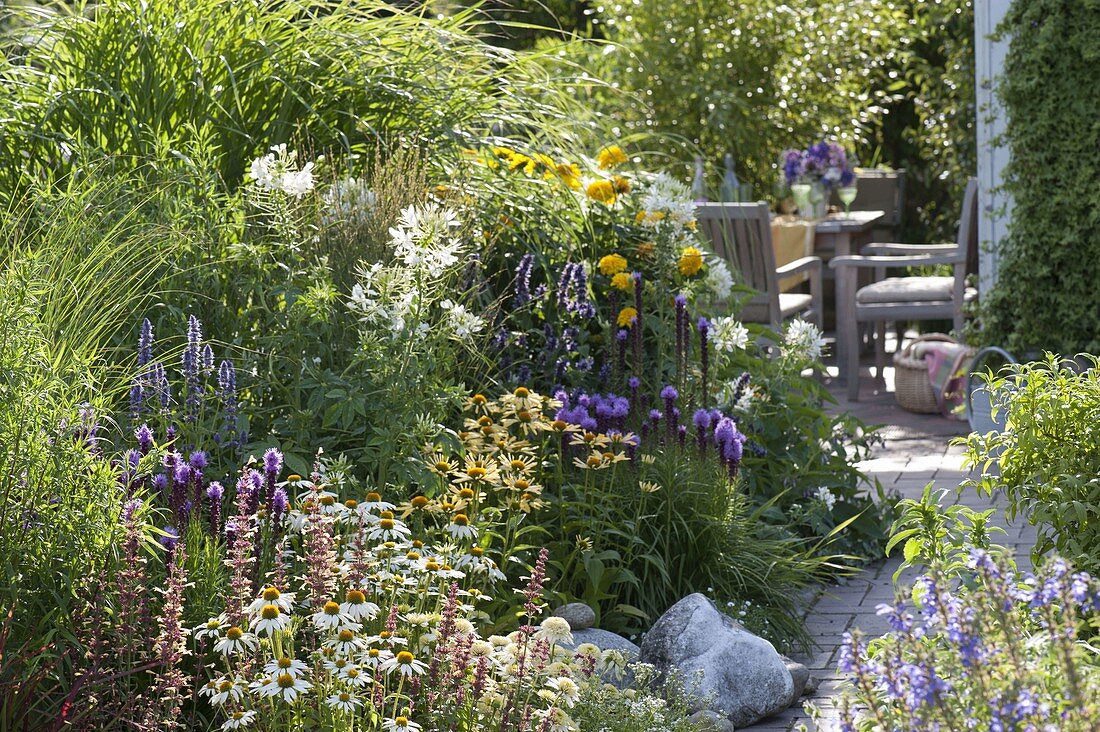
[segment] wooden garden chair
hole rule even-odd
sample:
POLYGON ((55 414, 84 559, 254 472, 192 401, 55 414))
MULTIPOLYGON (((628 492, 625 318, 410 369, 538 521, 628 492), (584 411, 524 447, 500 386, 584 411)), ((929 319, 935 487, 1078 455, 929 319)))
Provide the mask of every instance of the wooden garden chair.
POLYGON ((766 324, 778 332, 786 319, 800 315, 821 328, 822 310, 821 259, 814 256, 803 257, 780 267, 776 266, 772 238, 770 209, 765 202, 753 203, 708 203, 696 205, 696 215, 700 233, 710 242, 716 254, 724 259, 739 277, 739 281, 757 292, 744 306, 739 316, 743 321, 766 324), (809 293, 780 292, 779 280, 804 273, 809 277, 809 293))
POLYGON ((859 390, 859 326, 863 323, 876 323, 876 365, 880 379, 886 361, 884 339, 886 322, 951 320, 957 333, 963 328, 963 305, 977 296, 976 289, 966 287, 966 275, 976 273, 978 257, 977 208, 977 179, 971 178, 966 188, 956 242, 938 245, 870 244, 862 248, 863 255, 834 257, 828 265, 837 270, 838 363, 841 377, 846 379, 848 399, 857 401, 859 390), (952 276, 884 277, 886 268, 924 266, 929 265, 952 265, 952 276), (857 288, 858 272, 867 269, 875 270, 876 282, 857 288))

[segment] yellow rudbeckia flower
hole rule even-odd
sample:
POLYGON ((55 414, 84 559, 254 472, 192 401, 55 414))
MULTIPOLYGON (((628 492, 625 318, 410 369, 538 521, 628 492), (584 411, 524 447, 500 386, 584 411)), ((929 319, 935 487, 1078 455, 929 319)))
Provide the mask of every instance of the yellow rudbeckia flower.
POLYGON ((687 247, 682 250, 678 264, 678 268, 681 274, 686 277, 694 276, 702 269, 703 263, 703 257, 701 251, 694 247, 687 247))
POLYGON ((617 196, 613 185, 611 181, 603 180, 598 180, 589 184, 586 191, 589 198, 607 205, 611 205, 615 203, 617 196))
POLYGON ((617 325, 621 328, 631 327, 636 321, 638 314, 637 310, 632 307, 625 307, 620 312, 617 318, 617 325))
POLYGON ((612 145, 600 150, 597 156, 597 161, 600 169, 610 169, 627 162, 628 158, 622 149, 617 145, 612 145))
POLYGON ((616 289, 626 292, 632 292, 634 283, 632 275, 629 273, 624 271, 614 275, 611 280, 611 286, 616 289))
POLYGON ((627 259, 616 253, 604 256, 599 260, 598 267, 601 273, 606 276, 612 276, 622 272, 627 268, 627 259))

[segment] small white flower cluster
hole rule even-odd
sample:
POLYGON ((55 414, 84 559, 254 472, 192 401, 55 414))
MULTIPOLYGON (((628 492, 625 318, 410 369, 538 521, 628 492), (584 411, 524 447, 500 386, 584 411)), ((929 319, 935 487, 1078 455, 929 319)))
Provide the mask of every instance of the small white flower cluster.
POLYGON ((463 247, 461 240, 454 236, 454 231, 459 225, 457 214, 451 210, 435 204, 428 204, 422 207, 410 206, 402 211, 398 224, 390 229, 391 242, 396 258, 411 269, 437 279, 458 262, 458 257, 463 247))
POLYGON ((641 225, 655 229, 667 226, 678 232, 687 227, 693 227, 695 220, 694 205, 689 187, 673 177, 663 172, 656 175, 648 185, 642 197, 641 205, 644 215, 639 221, 641 225))
POLYGON ((462 305, 448 299, 441 302, 440 306, 447 314, 451 331, 458 340, 468 341, 483 329, 485 324, 484 319, 470 312, 462 305))
POLYGON ((818 361, 822 355, 824 344, 824 339, 820 330, 814 325, 801 319, 795 319, 789 323, 784 334, 784 352, 809 361, 818 361))
POLYGON ((819 487, 814 494, 814 498, 821 502, 825 506, 828 511, 832 511, 836 502, 836 497, 828 487, 819 487))
POLYGON ((737 379, 725 383, 720 387, 717 398, 720 405, 727 411, 742 413, 749 413, 757 400, 757 394, 750 385, 743 385, 739 395, 737 379))
POLYGON ((307 162, 301 169, 297 169, 297 151, 287 151, 286 143, 271 147, 267 155, 254 159, 250 167, 250 176, 254 184, 264 191, 279 190, 295 199, 300 198, 314 188, 313 162, 307 162))
POLYGON ((749 332, 743 324, 732 316, 722 316, 714 319, 711 334, 711 342, 718 353, 731 353, 737 350, 744 350, 749 344, 749 332))

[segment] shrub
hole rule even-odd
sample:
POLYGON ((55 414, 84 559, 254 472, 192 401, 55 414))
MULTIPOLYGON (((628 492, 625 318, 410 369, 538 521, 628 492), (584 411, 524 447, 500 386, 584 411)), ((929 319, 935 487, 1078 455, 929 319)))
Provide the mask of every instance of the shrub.
POLYGON ((1004 418, 1005 429, 983 435, 975 433, 965 439, 967 461, 980 468, 981 476, 964 484, 988 495, 996 490, 1008 499, 1007 515, 1011 518, 1022 516, 1038 529, 1038 539, 1033 552, 1036 558, 1052 550, 1086 571, 1094 572, 1100 565, 1100 529, 1096 528, 1100 502, 1100 459, 1095 450, 1100 430, 1100 359, 1088 355, 1080 363, 1066 362, 1049 353, 1044 361, 1008 366, 997 376, 988 375, 995 411, 1004 418))
POLYGON ((1004 187, 1013 200, 1012 225, 999 250, 998 284, 983 303, 984 340, 1020 353, 1039 348, 1065 353, 1100 350, 1096 326, 1100 302, 1095 286, 1098 260, 1094 209, 1088 205, 1099 170, 1092 152, 1100 141, 1097 131, 1079 123, 1100 100, 1095 86, 1089 83, 1093 67, 1089 60, 1097 53, 1100 10, 1090 4, 1014 1, 1000 31, 1010 39, 999 90, 1007 119, 1004 138, 1010 153, 1004 187))
POLYGON ((1023 730, 1033 729, 1092 730, 1100 720, 1095 694, 1100 690, 1100 674, 1093 649, 1085 641, 1095 626, 1088 621, 1100 606, 1100 584, 1085 572, 1074 573, 1065 561, 1053 558, 1035 575, 1017 570, 1007 550, 990 544, 985 522, 993 511, 980 513, 959 506, 943 509, 946 490, 934 495, 929 487, 921 500, 905 501, 905 512, 891 544, 906 542, 904 566, 924 565, 928 570, 909 587, 899 588, 897 605, 881 604, 877 609, 892 629, 880 638, 867 640, 858 633, 847 634, 839 656, 839 668, 853 682, 838 700, 841 730, 937 728, 948 730, 986 729, 1023 730))

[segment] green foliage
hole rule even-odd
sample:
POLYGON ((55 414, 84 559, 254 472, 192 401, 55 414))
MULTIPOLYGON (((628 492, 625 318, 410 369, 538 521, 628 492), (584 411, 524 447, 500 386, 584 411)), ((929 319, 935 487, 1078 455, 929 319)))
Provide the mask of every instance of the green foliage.
POLYGON ((1000 31, 1011 39, 999 91, 1007 119, 1004 138, 1011 155, 1005 174, 1005 191, 1013 197, 1012 226, 1000 248, 998 285, 983 304, 984 340, 1020 353, 1041 348, 1063 353, 1100 350, 1096 324, 1100 313, 1100 296, 1095 285, 1100 269, 1100 242, 1095 235, 1099 214, 1093 202, 1100 168, 1094 153, 1100 141, 1100 130, 1084 122, 1100 102, 1100 91, 1092 81, 1100 48, 1100 8, 1094 2, 1066 3, 1055 0, 1016 0, 1000 31))
POLYGON ((433 148, 459 145, 470 136, 488 136, 487 120, 501 122, 526 133, 565 137, 571 124, 569 96, 530 59, 484 43, 476 37, 477 23, 469 11, 443 19, 408 13, 380 0, 350 3, 297 0, 277 4, 210 0, 188 3, 111 0, 12 9, 20 22, 1 42, 0 85, 10 92, 0 103, 0 154, 3 190, 11 190, 33 178, 83 164, 87 155, 99 152, 145 161, 166 147, 181 151, 198 141, 217 151, 217 175, 232 187, 239 183, 249 160, 262 149, 304 134, 317 150, 358 150, 400 138, 408 144, 433 148))
POLYGON ((935 566, 952 575, 959 573, 966 566, 971 548, 991 549, 990 536, 996 533, 1005 533, 1003 529, 988 524, 996 509, 980 512, 958 503, 948 503, 950 491, 944 489, 933 491, 933 484, 929 483, 925 488, 920 499, 902 499, 897 506, 899 514, 891 529, 891 536, 886 546, 887 556, 897 546, 901 545, 903 561, 894 575, 894 582, 906 568, 917 566, 935 566))
POLYGON ((1006 426, 1002 431, 965 437, 967 460, 981 470, 981 476, 965 483, 982 493, 1001 492, 1008 500, 1007 515, 1011 519, 1021 515, 1038 528, 1038 539, 1033 552, 1036 559, 1052 550, 1086 571, 1095 572, 1100 566, 1100 458, 1096 448, 1100 435, 1100 357, 1086 356, 1080 363, 1066 362, 1049 353, 1044 361, 1008 366, 997 376, 988 375, 995 413, 1003 415, 1006 426))

